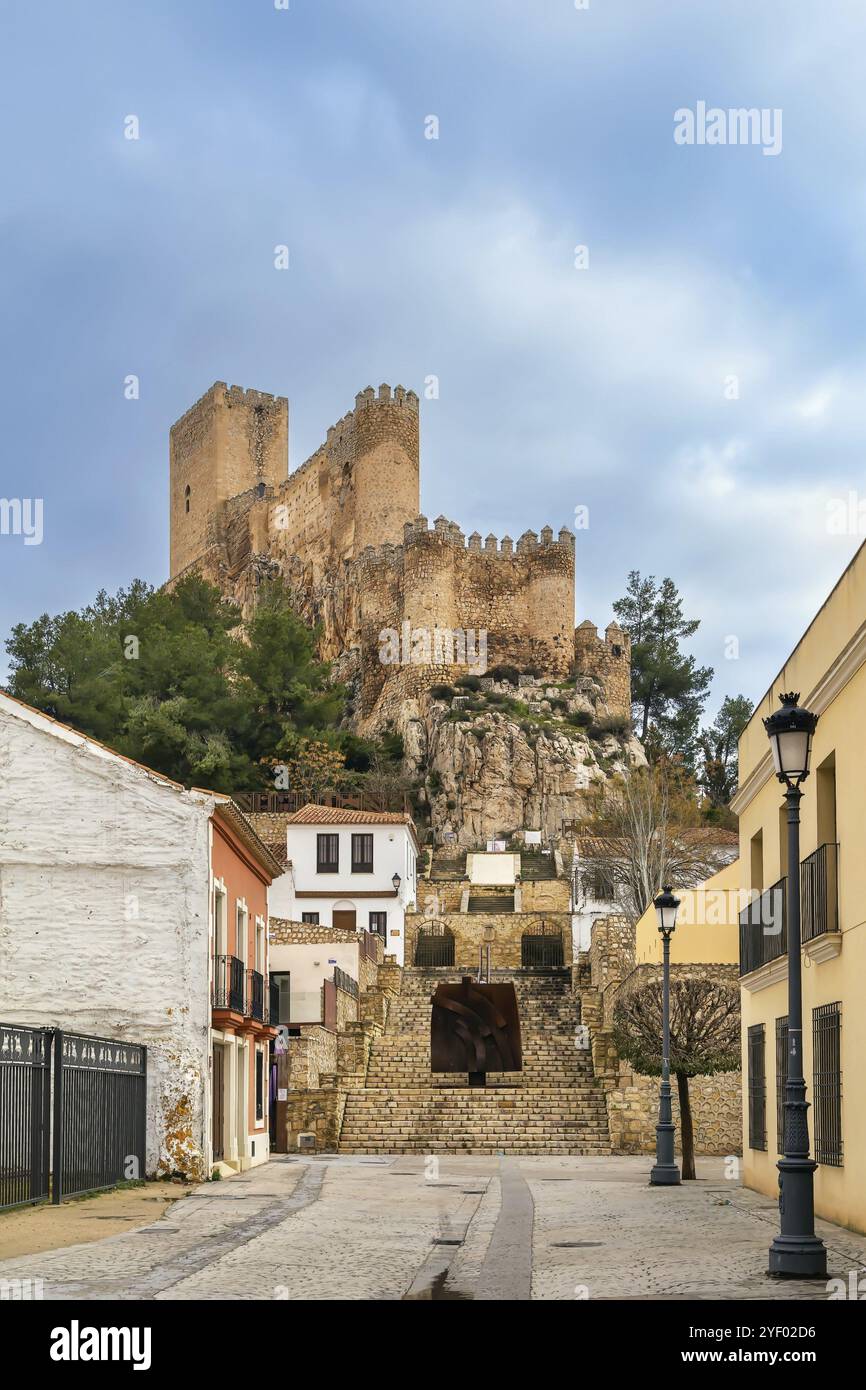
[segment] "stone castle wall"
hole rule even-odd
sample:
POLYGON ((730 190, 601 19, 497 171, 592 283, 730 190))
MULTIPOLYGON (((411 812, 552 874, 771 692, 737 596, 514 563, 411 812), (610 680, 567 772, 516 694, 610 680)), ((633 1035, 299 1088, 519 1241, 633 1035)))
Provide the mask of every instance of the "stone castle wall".
POLYGON ((300 467, 288 476, 288 401, 284 398, 217 383, 172 427, 170 452, 171 532, 171 582, 194 568, 251 614, 261 579, 281 574, 287 579, 305 619, 320 626, 322 659, 344 663, 359 687, 359 715, 392 718, 402 703, 437 683, 448 683, 478 668, 478 634, 485 633, 487 666, 508 665, 564 682, 575 668, 602 683, 610 712, 629 714, 628 639, 612 624, 602 642, 589 622, 574 632, 575 541, 568 529, 527 531, 517 540, 464 534, 456 523, 439 516, 431 529, 419 510, 419 413, 416 393, 384 385, 359 392, 353 409, 328 431, 324 444, 300 467), (399 660, 381 661, 383 630, 402 633, 409 627, 399 660), (466 659, 449 659, 448 636, 454 632, 471 634, 466 659))
MULTIPOLYGON (((437 926, 442 926, 455 937, 454 968, 478 972, 481 946, 490 946, 490 969, 520 970, 521 966, 521 943, 523 934, 539 927, 540 919, 538 912, 493 912, 449 913, 436 919, 437 926)), ((572 959, 571 919, 569 913, 548 913, 543 914, 545 922, 550 931, 561 931, 565 968, 570 967, 572 959)), ((419 931, 430 924, 430 919, 418 914, 406 914, 405 958, 407 965, 412 963, 419 931)))

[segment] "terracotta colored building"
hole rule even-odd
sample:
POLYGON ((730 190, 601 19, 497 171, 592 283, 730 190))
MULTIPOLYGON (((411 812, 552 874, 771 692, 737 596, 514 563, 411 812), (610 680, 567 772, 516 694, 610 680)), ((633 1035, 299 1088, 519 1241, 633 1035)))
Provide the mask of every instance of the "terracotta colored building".
POLYGON ((277 1030, 269 1022, 271 1011, 268 951, 268 888, 281 867, 231 799, 218 797, 211 819, 211 1091, 212 1151, 214 1165, 238 1171, 265 1161, 269 1153, 269 1087, 271 1043, 277 1030))

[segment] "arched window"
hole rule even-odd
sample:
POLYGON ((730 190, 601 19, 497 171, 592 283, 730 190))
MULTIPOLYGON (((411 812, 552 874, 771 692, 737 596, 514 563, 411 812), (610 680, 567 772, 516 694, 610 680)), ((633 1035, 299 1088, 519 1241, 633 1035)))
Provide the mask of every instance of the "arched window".
POLYGON ((185 500, 185 512, 189 514, 190 508, 190 504, 191 490, 189 485, 186 485, 184 496, 185 500))

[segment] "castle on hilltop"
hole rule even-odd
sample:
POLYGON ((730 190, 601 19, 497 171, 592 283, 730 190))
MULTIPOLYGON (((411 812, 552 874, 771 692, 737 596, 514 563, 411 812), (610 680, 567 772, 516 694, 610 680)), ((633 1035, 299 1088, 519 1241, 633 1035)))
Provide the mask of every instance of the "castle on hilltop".
POLYGON ((457 646, 428 641, 424 661, 383 658, 382 632, 474 635, 484 632, 487 668, 506 665, 558 682, 585 675, 599 681, 610 713, 630 717, 630 639, 613 623, 601 639, 590 621, 574 629, 575 539, 569 529, 526 531, 519 538, 465 535, 456 523, 439 516, 431 527, 420 512, 419 401, 415 392, 384 385, 359 392, 353 409, 327 431, 325 442, 294 473, 288 474, 288 399, 217 382, 172 426, 170 438, 170 563, 172 583, 191 570, 202 574, 250 613, 261 582, 280 573, 290 583, 304 616, 321 626, 321 653, 357 691, 359 716, 374 721, 392 715, 400 702, 466 672, 457 646))

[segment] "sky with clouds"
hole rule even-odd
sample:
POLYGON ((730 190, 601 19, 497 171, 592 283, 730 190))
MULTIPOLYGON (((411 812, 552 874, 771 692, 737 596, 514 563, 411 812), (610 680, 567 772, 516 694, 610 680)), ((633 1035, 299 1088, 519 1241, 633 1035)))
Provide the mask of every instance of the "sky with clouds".
POLYGON ((0 634, 44 611, 75 607, 138 576, 159 584, 167 577, 168 426, 216 379, 289 396, 291 468, 305 460, 366 384, 440 382, 438 400, 422 400, 422 509, 498 535, 573 523, 576 506, 589 507, 589 528, 577 533, 577 616, 605 626, 630 569, 673 577, 701 627, 691 650, 716 670, 711 713, 729 692, 759 696, 860 543, 855 506, 866 483, 866 293, 863 68, 866 12, 859 0, 700 0, 483 0, 293 0, 282 10, 271 0, 89 0, 89 4, 5 2, 0 43, 2 398, 2 497, 44 498, 43 544, 0 535, 0 634), (766 156, 760 145, 677 145, 674 112, 711 106, 781 111, 782 151, 766 156), (854 525, 828 531, 828 503, 855 493, 854 525), (290 270, 273 268, 277 244, 290 247, 290 270), (140 399, 124 398, 128 375, 140 378, 140 399), (138 117, 140 139, 123 138, 127 116, 138 117), (439 139, 424 138, 429 115, 439 119, 439 139), (588 247, 588 267, 575 267, 575 246, 588 247))

